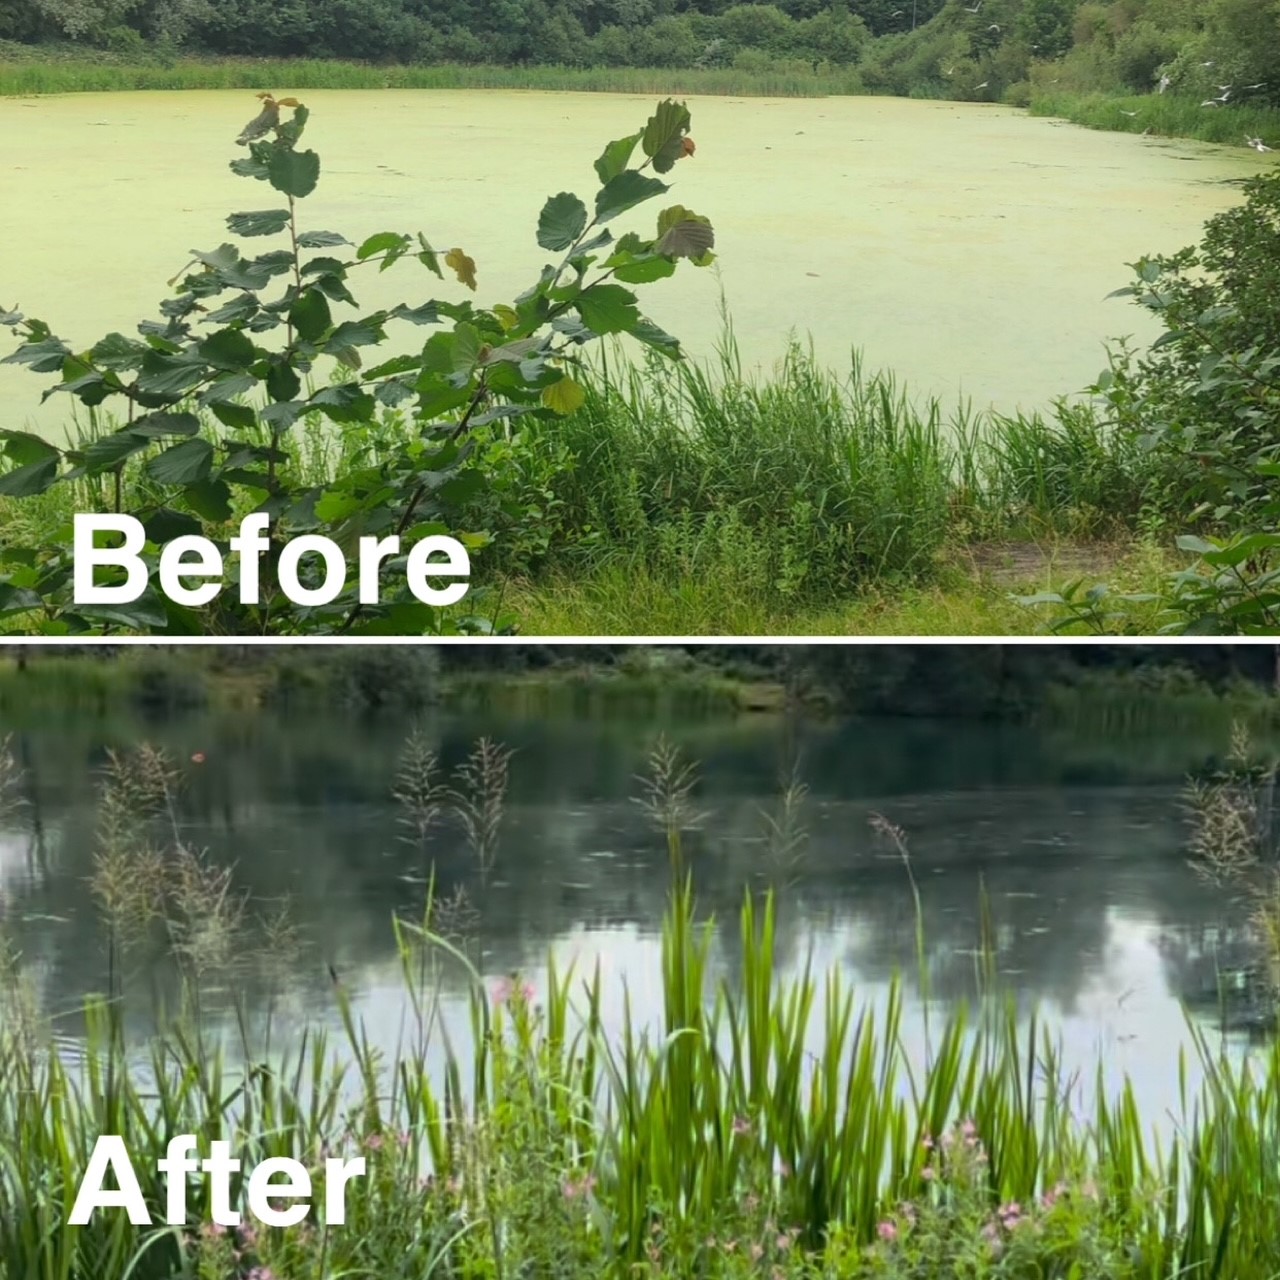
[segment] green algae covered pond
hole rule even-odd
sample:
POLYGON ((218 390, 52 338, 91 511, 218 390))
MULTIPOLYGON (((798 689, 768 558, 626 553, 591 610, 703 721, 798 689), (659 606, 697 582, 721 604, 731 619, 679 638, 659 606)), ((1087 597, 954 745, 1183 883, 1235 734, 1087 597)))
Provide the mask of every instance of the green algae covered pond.
MULTIPOLYGON (((1116 335, 1155 336, 1147 316, 1107 294, 1129 281, 1126 262, 1193 243, 1206 219, 1238 201, 1240 180, 1269 166, 1267 159, 1246 150, 1088 130, 998 106, 872 98, 779 99, 691 98, 697 156, 677 169, 670 198, 712 218, 719 238, 716 270, 690 270, 641 291, 647 312, 698 356, 710 355, 721 333, 721 293, 746 362, 767 366, 781 354, 789 332, 811 336, 821 361, 842 368, 859 347, 870 366, 891 369, 914 392, 1005 408, 1040 406, 1089 382, 1104 365, 1103 340, 1116 335)), ((228 240, 225 214, 262 206, 267 191, 229 172, 235 136, 256 106, 246 91, 174 91, 0 99, 0 304, 40 318, 77 347, 150 316, 192 251, 228 240)), ((532 281, 546 256, 533 240, 538 210, 554 191, 594 191, 593 161, 606 141, 636 130, 653 106, 652 97, 553 92, 334 90, 301 94, 313 114, 306 140, 322 156, 321 186, 303 205, 305 226, 338 231, 357 241, 381 229, 424 231, 437 247, 461 246, 478 262, 479 304, 509 301, 532 281)), ((43 382, 22 368, 0 367, 0 424, 61 435, 69 406, 60 398, 40 407, 43 382)), ((360 280, 366 307, 464 293, 408 263, 380 279, 360 280)))

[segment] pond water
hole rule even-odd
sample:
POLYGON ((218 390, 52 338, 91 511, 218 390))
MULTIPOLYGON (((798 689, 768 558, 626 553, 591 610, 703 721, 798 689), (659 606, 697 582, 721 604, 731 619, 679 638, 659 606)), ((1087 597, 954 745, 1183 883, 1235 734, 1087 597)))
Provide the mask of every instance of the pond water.
MULTIPOLYGON (((456 824, 441 824, 425 851, 410 844, 390 793, 406 722, 259 714, 236 718, 202 715, 150 721, 70 719, 11 726, 28 805, 0 834, 0 895, 6 927, 21 948, 46 1008, 72 1012, 84 993, 105 987, 104 937, 88 888, 93 850, 94 788, 108 748, 149 740, 190 763, 176 816, 185 839, 234 869, 239 884, 265 902, 287 895, 306 947, 281 1002, 248 976, 235 989, 260 1014, 270 1001, 281 1028, 337 1016, 326 967, 336 969, 377 1045, 395 1047, 408 1014, 390 925, 394 912, 417 913, 430 861, 445 897, 463 888, 475 913, 466 944, 490 982, 517 971, 539 988, 547 955, 603 971, 611 1026, 620 1025, 624 978, 638 1019, 650 1024, 660 1011, 658 931, 668 880, 664 846, 633 799, 654 741, 663 733, 701 764, 696 806, 708 816, 688 840, 701 906, 731 924, 717 935, 713 964, 723 974, 737 969, 736 911, 745 887, 781 881, 779 960, 793 974, 811 955, 820 974, 835 965, 865 1003, 883 1004, 895 972, 903 975, 909 1040, 922 1034, 912 900, 902 860, 868 825, 877 812, 904 829, 922 899, 933 1008, 973 999, 981 893, 989 895, 1001 979, 1027 1016, 1035 1005, 1064 1044, 1066 1065, 1133 1075, 1151 1117, 1176 1106, 1178 1054, 1189 1042, 1183 1000, 1214 1021, 1215 966, 1240 962, 1239 908, 1204 887, 1186 867, 1178 796, 1184 774, 1225 749, 1218 739, 1094 739, 1027 728, 921 721, 798 722, 770 716, 692 721, 434 714, 421 730, 450 768, 485 734, 516 748, 496 862, 483 880, 456 824), (763 834, 762 809, 775 811, 780 779, 794 764, 810 789, 802 810, 808 841, 796 865, 780 869, 763 834)), ((150 991, 173 976, 167 965, 131 974, 131 1016, 143 1025, 150 991)), ((444 1021, 465 1037, 464 983, 459 972, 445 982, 444 1021)))
MULTIPOLYGON (((698 154, 675 170, 670 198, 711 217, 717 228, 718 271, 687 270, 642 292, 647 312, 698 356, 709 356, 721 331, 721 288, 746 362, 768 366, 781 355, 789 331, 811 334, 820 360, 843 370, 858 347, 871 367, 892 369, 915 392, 1000 406, 1037 406, 1087 385, 1104 366, 1104 339, 1130 333, 1149 340, 1157 332, 1143 312, 1105 295, 1129 282, 1128 261, 1195 242, 1206 218, 1238 201, 1238 182, 1268 164, 1253 151, 1087 130, 999 106, 868 98, 775 99, 690 98, 698 154)), ((257 105, 247 91, 184 91, 0 99, 0 244, 0 304, 45 320, 76 347, 151 316, 192 248, 209 249, 226 240, 225 214, 279 203, 267 189, 228 172, 235 136, 257 105)), ((308 143, 322 155, 321 185, 304 206, 306 223, 357 239, 385 229, 424 231, 438 247, 462 246, 478 261, 480 304, 509 301, 535 278, 545 256, 533 240, 538 210, 554 191, 594 191, 592 163, 606 141, 636 130, 654 105, 650 97, 513 91, 307 91, 308 143)), ((58 434, 66 427, 67 401, 37 405, 42 383, 24 369, 0 366, 0 423, 58 434)), ((440 295, 421 267, 406 264, 356 291, 368 308, 440 295)), ((617 226, 648 227, 652 214, 637 212, 617 226)))

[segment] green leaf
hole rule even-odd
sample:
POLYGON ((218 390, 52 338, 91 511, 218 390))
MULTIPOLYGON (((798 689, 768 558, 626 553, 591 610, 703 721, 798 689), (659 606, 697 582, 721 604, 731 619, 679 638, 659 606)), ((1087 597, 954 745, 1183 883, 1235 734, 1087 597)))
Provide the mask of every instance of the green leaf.
POLYGON ((647 257, 641 257, 629 262, 625 262, 615 268, 613 274, 615 279, 623 283, 632 284, 646 284, 671 276, 676 270, 675 263, 660 254, 654 254, 647 257))
POLYGON ((280 360, 271 364, 265 380, 268 393, 273 401, 288 401, 298 394, 301 387, 301 381, 296 371, 289 365, 280 360))
POLYGON ((1176 544, 1179 549, 1201 555, 1216 552, 1220 549, 1218 545, 1194 535, 1182 535, 1177 537, 1176 544))
POLYGON ((137 381, 139 390, 161 397, 176 398, 188 391, 202 380, 208 370, 204 364, 184 356, 170 356, 153 350, 147 354, 137 381))
POLYGON ((631 336, 672 358, 679 359, 682 355, 679 340, 648 320, 642 320, 630 329, 631 336))
POLYGON ((212 465, 214 452, 212 445, 202 439, 190 439, 173 446, 148 461, 145 468, 148 474, 159 483, 189 485, 207 480, 212 465))
POLYGON ((57 447, 40 437, 28 432, 3 429, 0 433, 0 439, 5 439, 4 455, 16 462, 23 465, 52 458, 57 459, 60 453, 57 447))
POLYGON ((644 201, 668 190, 668 185, 657 179, 632 170, 626 170, 608 181, 597 194, 595 202, 596 222, 608 221, 644 201))
POLYGON ((583 406, 586 398, 583 388, 571 378, 565 377, 543 389, 540 399, 544 405, 558 414, 565 415, 572 414, 583 406))
POLYGON ((670 170, 681 154, 683 138, 690 126, 691 118, 687 105, 666 99, 657 108, 654 115, 648 121, 642 135, 641 146, 644 153, 653 160, 654 171, 664 173, 670 170))
POLYGON ((94 364, 104 369, 119 370, 132 370, 138 368, 150 349, 147 345, 128 338, 117 332, 112 332, 95 344, 90 353, 90 358, 94 364))
POLYGON ((0 358, 0 364, 10 363, 27 364, 35 372, 56 372, 61 370, 65 359, 71 355, 70 348, 59 339, 51 337, 42 340, 24 343, 8 356, 0 358))
POLYGON ((283 193, 296 198, 304 198, 312 192, 317 184, 320 170, 319 156, 313 151, 298 152, 278 147, 272 149, 268 162, 268 177, 272 186, 283 193))
POLYGON ((91 441, 83 451, 85 464, 91 473, 112 468, 130 456, 148 447, 150 440, 145 436, 131 429, 124 429, 91 441))
POLYGON ((149 583, 137 600, 126 604, 78 606, 77 613, 85 619, 122 626, 135 631, 146 631, 167 626, 168 618, 164 597, 149 583))
POLYGON ((161 438, 169 436, 193 436, 199 432, 200 423, 195 414, 180 412, 178 413, 152 413, 136 420, 129 429, 132 433, 151 439, 161 438))
POLYGON ((245 176, 260 180, 266 180, 269 176, 268 168, 264 160, 254 153, 251 147, 251 155, 236 158, 229 163, 230 170, 239 176, 245 176))
POLYGON ((203 391, 198 400, 200 407, 208 407, 217 403, 233 401, 255 389, 258 381, 252 374, 231 373, 218 378, 203 391))
POLYGON ((234 213, 227 217, 227 226, 232 233, 246 238, 274 234, 284 230, 289 222, 289 211, 285 209, 234 213))
POLYGON ((380 314, 355 321, 346 321, 337 325, 326 340, 322 349, 328 354, 342 348, 377 344, 385 340, 386 335, 381 323, 382 318, 380 314))
POLYGON ((640 141, 642 133, 638 132, 627 137, 610 142, 593 165, 602 184, 606 184, 625 170, 636 145, 640 141))
POLYGON ((228 328, 209 335, 199 344, 198 351, 201 357, 212 365, 225 370, 240 371, 247 369, 254 362, 257 354, 252 342, 239 330, 228 328))
POLYGON ((438 262, 438 255, 422 233, 418 233, 417 237, 421 251, 417 256, 418 260, 439 278, 443 280, 443 273, 438 262))
POLYGON ((226 426, 238 430, 252 429, 258 417, 252 407, 228 401, 215 401, 209 406, 215 417, 226 426))
POLYGON ((356 257, 360 262, 379 253, 393 253, 397 251, 396 256, 400 256, 407 251, 411 243, 410 236, 401 233, 383 232, 368 237, 356 250, 356 257))
POLYGON ((183 496, 189 508, 205 520, 214 523, 222 523, 232 518, 231 490, 223 480, 206 480, 190 485, 184 490, 183 496))
POLYGON ((288 429, 306 410, 306 406, 302 401, 292 400, 270 403, 258 411, 260 420, 278 434, 288 429))
POLYGON ((368 422, 372 417, 375 406, 373 397, 354 384, 344 384, 323 389, 312 396, 306 403, 307 410, 319 409, 334 421, 341 423, 368 422))
POLYGON ((588 219, 587 208, 577 196, 567 192, 561 192, 547 200, 540 214, 536 242, 543 248, 556 252, 567 250, 579 239, 586 227, 588 219))
POLYGON ((297 239, 298 246, 306 248, 318 248, 349 244, 352 243, 339 233, 321 230, 299 232, 297 239))
POLYGON ((8 583, 0 583, 0 615, 9 615, 42 608, 43 600, 37 592, 28 587, 18 587, 8 583))
POLYGON ((305 341, 316 342, 331 326, 331 314, 327 300, 319 288, 313 287, 305 290, 295 301, 289 310, 289 320, 299 337, 305 341))
POLYGON ((640 322, 635 296, 628 290, 618 285, 602 284, 584 291, 576 300, 574 304, 587 327, 599 335, 633 331, 640 322))
POLYGON ((57 478, 58 458, 54 456, 15 469, 0 477, 0 495, 15 497, 25 497, 34 496, 47 490, 57 478))
POLYGON ((156 509, 144 522, 144 532, 147 540, 158 545, 162 545, 179 537, 193 535, 202 535, 204 530, 201 522, 189 514, 163 506, 156 509))
POLYGON ((440 318, 440 310, 434 302, 428 302, 416 307, 410 307, 406 304, 399 304, 388 313, 391 318, 397 318, 406 320, 414 324, 422 325, 438 323, 440 318))
POLYGON ((454 342, 452 349, 452 372, 470 374, 478 362, 482 343, 477 329, 472 325, 464 322, 455 325, 454 342))
POLYGON ((444 482, 436 491, 436 497, 438 502, 454 505, 462 505, 477 495, 485 485, 485 477, 478 471, 470 469, 461 471, 444 482))

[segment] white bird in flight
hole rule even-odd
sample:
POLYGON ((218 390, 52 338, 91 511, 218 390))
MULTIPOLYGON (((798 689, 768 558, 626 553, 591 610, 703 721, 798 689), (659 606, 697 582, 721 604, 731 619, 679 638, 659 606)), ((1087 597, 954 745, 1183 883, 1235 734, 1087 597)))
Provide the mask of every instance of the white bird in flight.
POLYGON ((1260 137, 1250 137, 1246 134, 1246 141, 1247 145, 1261 153, 1270 152, 1274 149, 1264 144, 1260 137))

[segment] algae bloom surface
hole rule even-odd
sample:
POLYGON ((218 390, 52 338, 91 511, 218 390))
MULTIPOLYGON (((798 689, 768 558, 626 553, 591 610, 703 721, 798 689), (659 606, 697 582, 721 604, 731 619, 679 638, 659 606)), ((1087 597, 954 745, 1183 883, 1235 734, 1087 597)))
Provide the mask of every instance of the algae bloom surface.
MULTIPOLYGON (((1254 152, 1086 130, 1002 107, 871 98, 787 99, 692 98, 696 156, 675 169, 669 197, 713 218, 719 257, 715 271, 686 270, 640 294, 650 317, 679 336, 692 356, 709 355, 721 330, 721 290, 746 362, 767 366, 781 354, 788 334, 811 335, 821 360, 842 369, 860 347, 869 366, 893 369, 913 392, 1009 408, 1038 405, 1088 383, 1104 365, 1103 339, 1123 334, 1154 337, 1150 319, 1106 294, 1128 281, 1127 261, 1194 242, 1205 219, 1239 200, 1237 181, 1268 164, 1254 152)), ((231 174, 235 135, 253 112, 254 96, 243 91, 181 91, 0 99, 0 303, 42 319, 77 347, 150 316, 191 251, 227 241, 226 213, 275 205, 275 192, 231 174)), ((340 231, 355 240, 384 229, 424 231, 437 247, 461 246, 478 261, 480 304, 508 301, 534 279, 546 256, 533 240, 538 210, 555 191, 593 192, 592 162, 605 142, 635 130, 653 107, 649 96, 483 91, 311 91, 300 95, 312 111, 306 142, 322 155, 321 186, 302 206, 306 226, 340 231)), ((43 383, 23 369, 0 367, 0 424, 61 434, 69 401, 38 402, 43 383)), ((358 277, 364 307, 464 293, 405 264, 380 279, 358 277)), ((618 231, 653 217, 648 207, 618 221, 618 231)))

